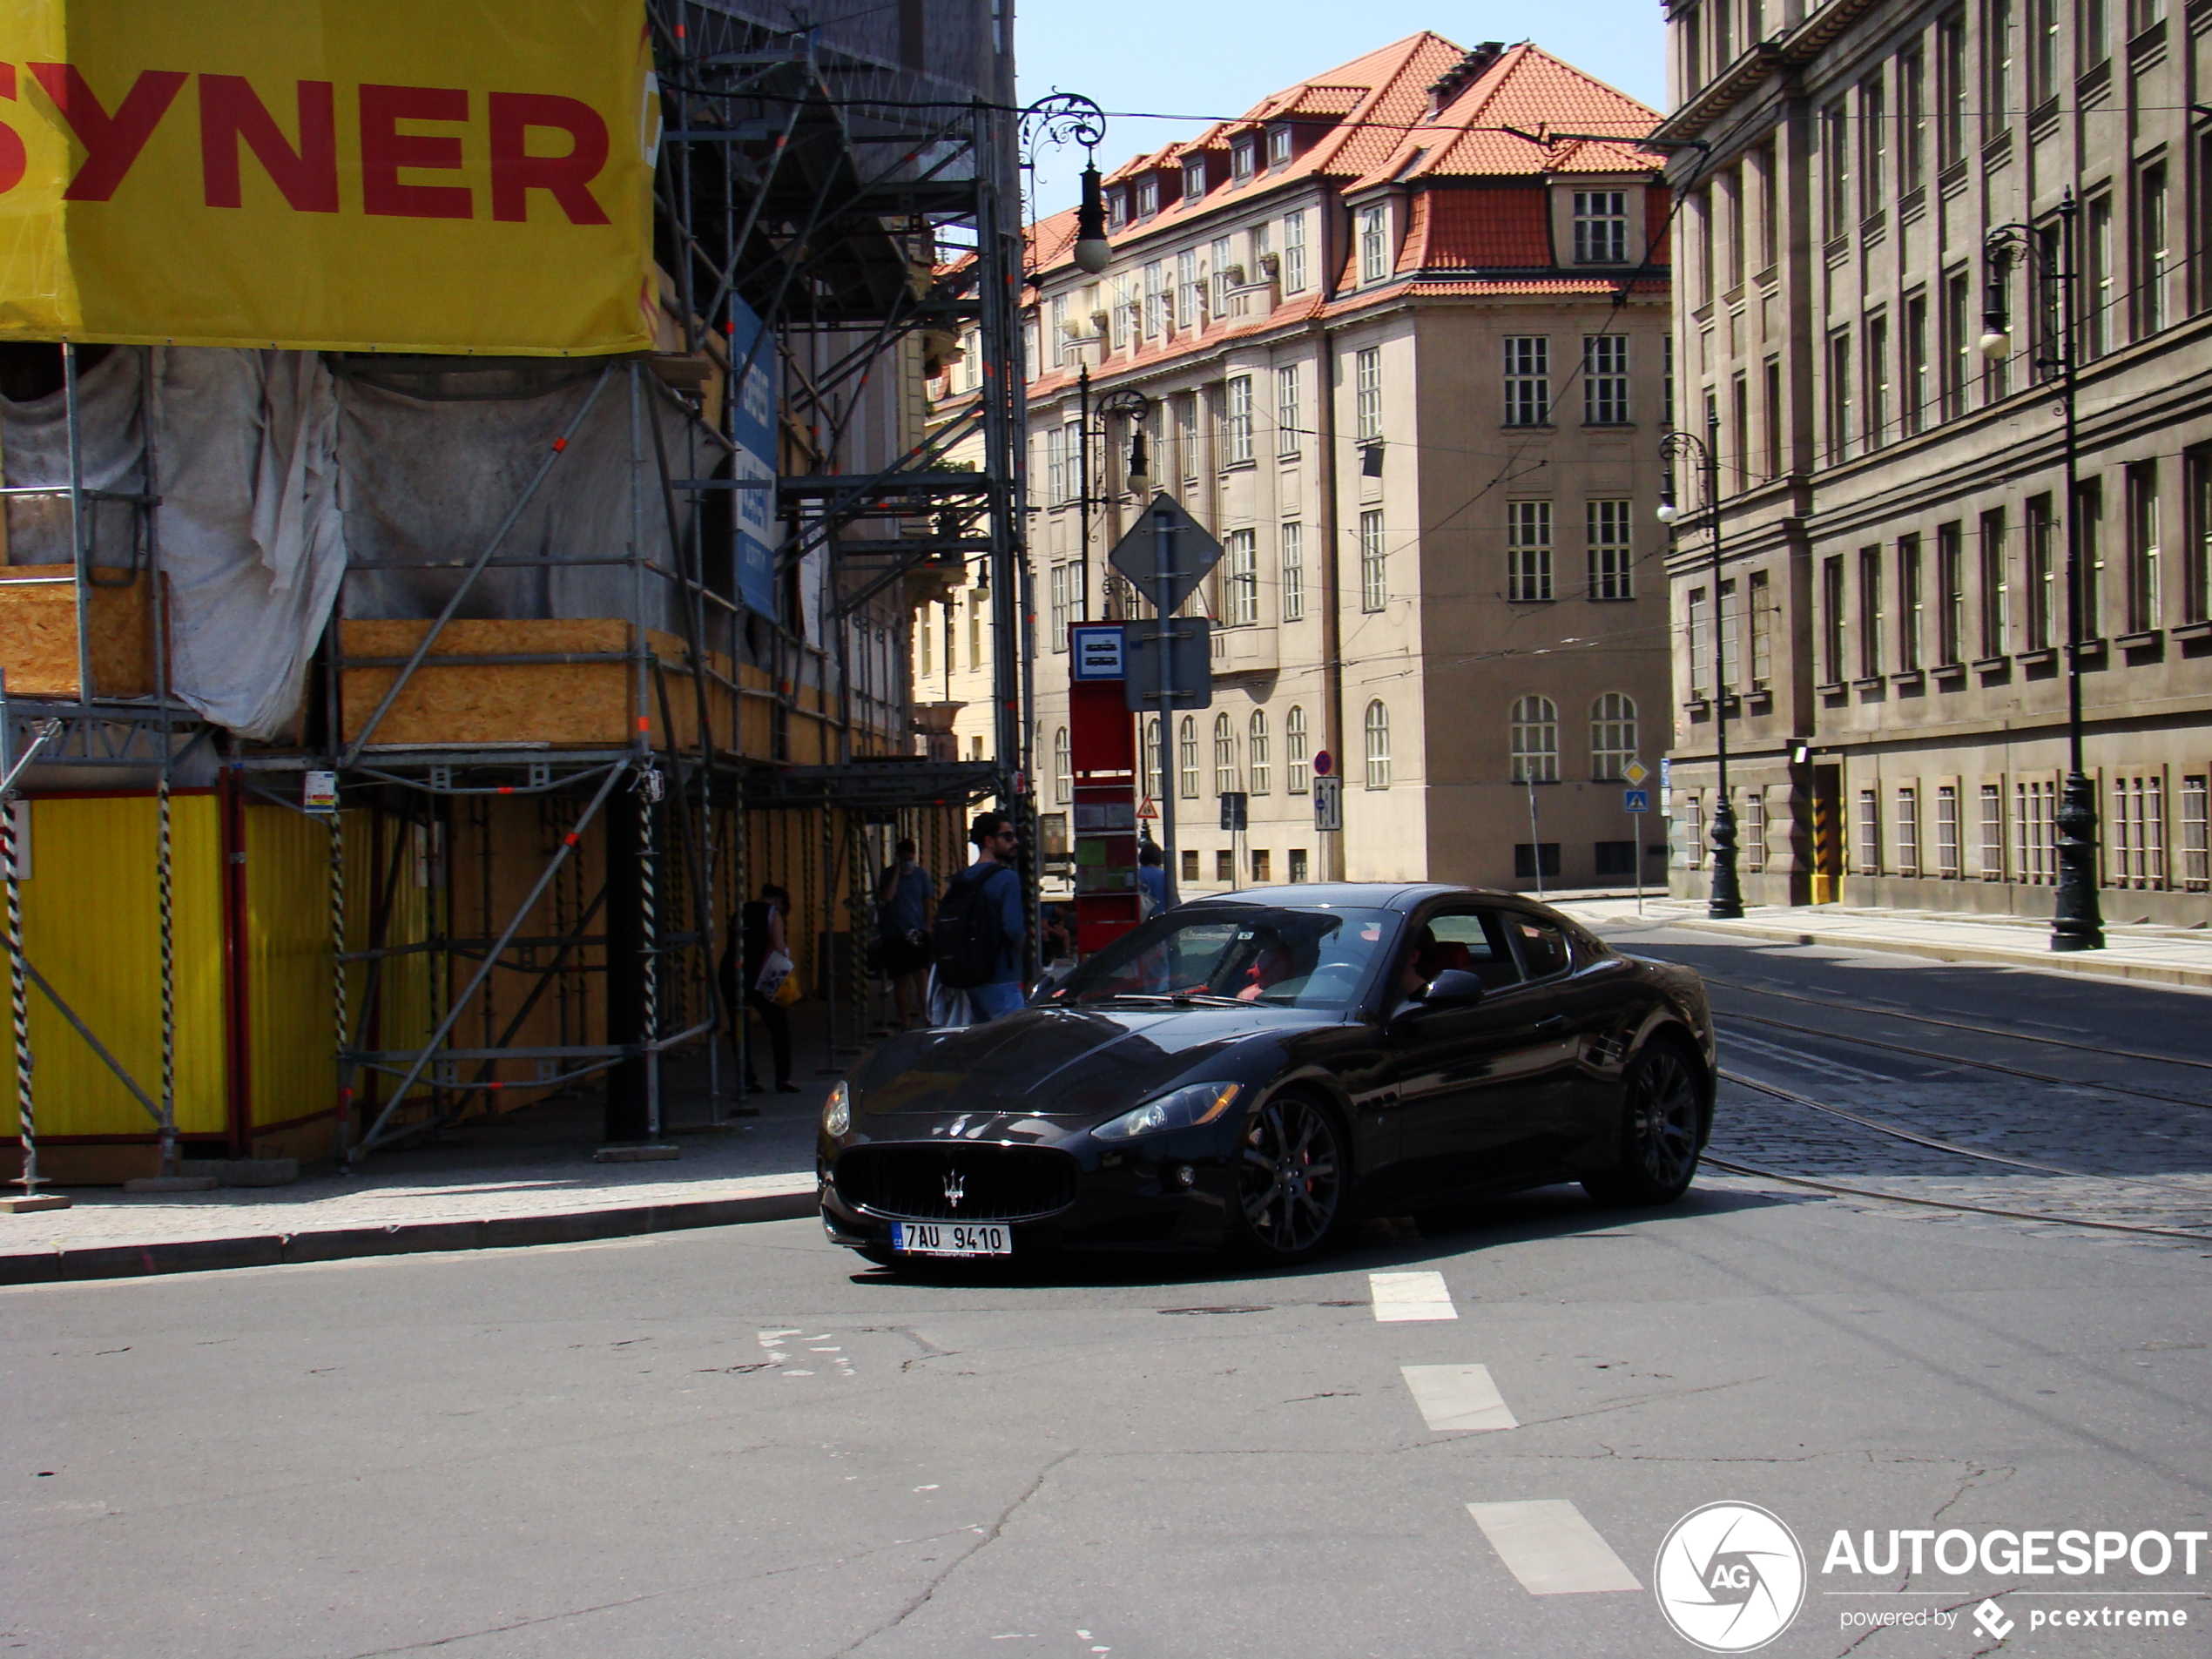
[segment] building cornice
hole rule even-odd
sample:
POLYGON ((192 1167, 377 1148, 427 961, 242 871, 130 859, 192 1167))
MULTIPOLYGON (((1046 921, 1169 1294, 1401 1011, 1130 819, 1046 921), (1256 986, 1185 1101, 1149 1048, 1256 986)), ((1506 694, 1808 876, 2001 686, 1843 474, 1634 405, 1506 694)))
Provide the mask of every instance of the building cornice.
POLYGON ((1700 140, 1721 115, 1749 97, 1775 74, 1791 75, 1806 65, 1857 19, 1873 9, 1878 0, 1831 0, 1786 33, 1753 46, 1660 123, 1649 138, 1657 142, 1695 143, 1700 140))

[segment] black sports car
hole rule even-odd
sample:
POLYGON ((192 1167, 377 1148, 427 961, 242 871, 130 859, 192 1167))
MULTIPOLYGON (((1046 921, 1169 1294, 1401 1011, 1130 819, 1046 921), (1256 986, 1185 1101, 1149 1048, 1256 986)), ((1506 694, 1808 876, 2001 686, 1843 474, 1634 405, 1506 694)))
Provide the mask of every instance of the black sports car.
POLYGON ((907 1034, 873 1049, 830 1094, 818 1146, 821 1211, 829 1238, 873 1258, 1020 1254, 1049 1248, 1237 1248, 1260 1262, 1292 1263, 1320 1251, 1358 1215, 1417 1213, 1514 1189, 1576 1180, 1603 1203, 1662 1204, 1687 1190, 1710 1130, 1716 1062, 1707 998, 1693 970, 1620 954, 1570 920, 1522 897, 1434 885, 1347 884, 1254 889, 1206 899, 1161 914, 1099 952, 1016 1014, 981 1026, 907 1034))

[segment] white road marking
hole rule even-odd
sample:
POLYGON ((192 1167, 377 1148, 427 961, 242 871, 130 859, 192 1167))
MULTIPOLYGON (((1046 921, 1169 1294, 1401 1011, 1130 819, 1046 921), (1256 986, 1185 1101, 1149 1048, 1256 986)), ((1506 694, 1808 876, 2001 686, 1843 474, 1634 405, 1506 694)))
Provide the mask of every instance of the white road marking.
POLYGON ((1640 1582, 1569 1500, 1467 1504, 1468 1509, 1504 1563, 1527 1591, 1534 1595, 1641 1590, 1640 1582))
POLYGON ((1401 1366, 1401 1372, 1430 1430, 1436 1432, 1487 1432, 1515 1428, 1519 1423, 1501 1397, 1486 1366, 1479 1365, 1401 1366))
POLYGON ((1396 1272, 1372 1272, 1370 1278, 1374 1315, 1378 1322, 1398 1322, 1457 1319, 1458 1315, 1441 1273, 1433 1271, 1396 1272))
POLYGON ((1912 1080, 1874 1072, 1830 1058, 1816 1055, 1764 1039, 1750 1037, 1731 1029, 1721 1042, 1730 1050, 1741 1049, 1763 1058, 1782 1062, 1824 1076, 1870 1083, 1893 1085, 1912 1080))

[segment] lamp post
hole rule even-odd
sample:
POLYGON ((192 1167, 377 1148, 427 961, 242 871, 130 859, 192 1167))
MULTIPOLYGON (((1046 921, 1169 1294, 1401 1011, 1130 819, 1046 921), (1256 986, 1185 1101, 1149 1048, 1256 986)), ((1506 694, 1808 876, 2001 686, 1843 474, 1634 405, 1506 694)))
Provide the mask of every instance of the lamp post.
POLYGON ((1130 388, 1106 393, 1097 406, 1098 424, 1094 435, 1088 361, 1079 368, 1078 384, 1079 403, 1078 433, 1079 581, 1078 620, 1089 622, 1090 529, 1092 508, 1109 505, 1111 497, 1095 494, 1090 472, 1090 440, 1095 435, 1103 440, 1108 435, 1108 421, 1121 416, 1132 421, 1132 435, 1126 478, 1130 493, 1141 494, 1147 470, 1141 422, 1151 406, 1150 398, 1130 388))
POLYGON ((1725 682, 1723 643, 1721 490, 1717 452, 1719 425, 1717 413, 1709 413, 1705 438, 1682 431, 1669 432, 1660 441, 1659 454, 1670 466, 1662 482, 1662 496, 1657 516, 1672 530, 1681 515, 1674 496, 1671 465, 1676 459, 1693 460, 1703 474, 1705 500, 1712 536, 1712 606, 1711 647, 1717 772, 1717 803, 1712 815, 1710 838, 1714 856, 1709 914, 1714 919, 1740 919, 1744 913, 1737 872, 1737 833, 1729 784, 1727 736, 1729 689, 1725 682))
POLYGON ((2078 202, 2070 190, 2059 206, 2060 233, 2057 271, 2030 226, 2015 222, 1994 227, 1984 239, 1986 279, 1981 353, 1995 363, 2011 353, 2007 293, 2010 268, 2016 260, 2028 264, 2059 292, 2060 307, 2054 327, 2045 328, 2033 366, 2060 382, 2063 431, 2067 553, 2068 769, 2056 816, 2058 878, 2049 948, 2059 953, 2100 948, 2104 946, 2096 869, 2098 815, 2094 790, 2084 766, 2081 663, 2085 619, 2085 592, 2077 469, 2078 202))

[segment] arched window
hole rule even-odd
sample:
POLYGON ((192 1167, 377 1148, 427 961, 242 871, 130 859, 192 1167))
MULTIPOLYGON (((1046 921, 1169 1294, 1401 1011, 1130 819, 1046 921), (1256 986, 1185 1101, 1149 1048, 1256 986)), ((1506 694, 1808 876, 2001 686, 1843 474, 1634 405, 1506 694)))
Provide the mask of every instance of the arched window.
POLYGON ((1072 802, 1074 780, 1071 742, 1069 727, 1062 726, 1055 729, 1053 752, 1055 799, 1056 803, 1064 805, 1072 802))
POLYGON ((1217 715, 1213 727, 1213 752, 1216 792, 1217 796, 1236 792, 1238 787, 1237 745, 1231 716, 1225 711, 1217 715))
POLYGON ((1520 699, 1513 705, 1511 730, 1513 782, 1518 783, 1557 781, 1558 721, 1555 705, 1547 698, 1530 694, 1520 699))
POLYGON ((1162 758, 1159 750, 1161 727, 1159 717, 1153 716, 1143 722, 1139 759, 1143 795, 1156 799, 1160 792, 1160 765, 1162 758))
POLYGON ((1636 711, 1633 698, 1624 693, 1607 692, 1596 698, 1591 706, 1589 738, 1593 779, 1601 782, 1620 780, 1629 760, 1635 756, 1637 745, 1636 711))
POLYGON ((1391 758, 1389 718, 1384 704, 1379 698, 1367 705, 1364 720, 1366 758, 1366 786, 1370 789, 1387 789, 1391 783, 1391 758))
POLYGON ((1286 713, 1285 728, 1288 792, 1294 794, 1308 793, 1310 790, 1310 752, 1307 718, 1301 705, 1292 705, 1286 713))
POLYGON ((1194 717, 1186 715, 1181 722, 1178 732, 1178 752, 1179 792, 1184 798, 1196 799, 1199 792, 1198 741, 1194 717))
POLYGON ((1266 795, 1271 788, 1268 723, 1264 709, 1255 709, 1249 721, 1246 762, 1249 790, 1253 795, 1266 795))

